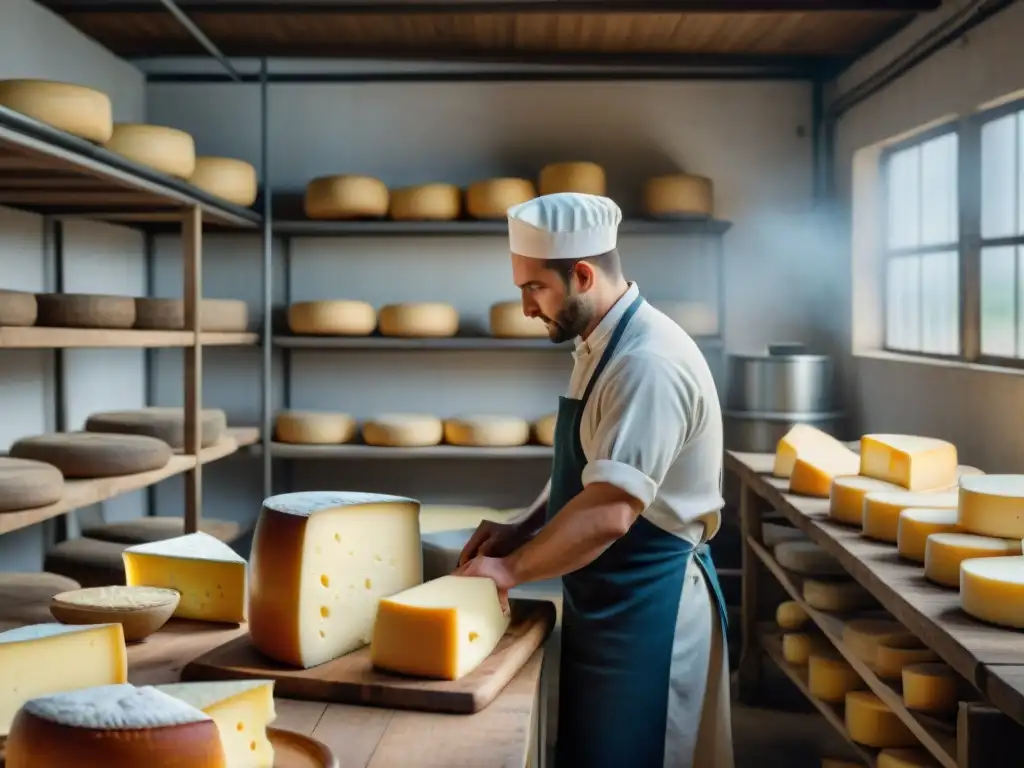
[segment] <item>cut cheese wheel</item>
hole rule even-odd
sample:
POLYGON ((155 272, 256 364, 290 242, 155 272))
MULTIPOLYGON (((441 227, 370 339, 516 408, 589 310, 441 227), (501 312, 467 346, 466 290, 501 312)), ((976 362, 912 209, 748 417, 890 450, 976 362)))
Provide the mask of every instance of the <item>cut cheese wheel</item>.
POLYGON ((133 765, 151 768, 177 768, 182 765, 206 768, 228 768, 219 734, 213 720, 199 710, 152 687, 123 684, 102 686, 37 698, 27 702, 14 721, 6 746, 8 765, 38 768, 128 768, 133 765))
POLYGON ((135 321, 135 301, 132 297, 83 294, 64 294, 36 294, 38 310, 36 325, 50 327, 69 327, 119 329, 131 329, 135 321))
POLYGON ((852 654, 865 663, 870 669, 875 669, 878 649, 881 644, 895 638, 914 637, 896 620, 865 618, 860 618, 846 622, 843 626, 842 639, 844 644, 852 654))
POLYGON ((844 581, 830 582, 806 579, 803 588, 803 597, 808 606, 819 610, 835 612, 849 612, 873 606, 874 600, 870 594, 858 583, 854 581, 844 581))
POLYGON ((275 423, 275 439, 280 442, 299 444, 341 444, 350 442, 358 432, 356 421, 351 415, 344 413, 301 411, 286 411, 277 415, 275 423))
POLYGON ((443 221, 458 219, 461 212, 461 190, 453 184, 434 183, 393 190, 390 194, 389 215, 393 220, 422 221, 430 220, 443 221))
POLYGON ((474 183, 469 186, 466 195, 466 208, 469 215, 477 219, 506 219, 508 209, 536 197, 536 189, 531 181, 520 178, 495 178, 474 183))
POLYGON ((447 680, 456 680, 470 673, 488 657, 502 639, 511 619, 503 613, 495 582, 484 577, 445 576, 380 600, 376 613, 371 644, 371 659, 375 667, 403 674, 447 680))
POLYGON ((380 333, 385 336, 418 338, 425 337, 452 337, 458 332, 459 318, 457 310, 449 304, 438 302, 426 302, 422 303, 404 303, 381 306, 378 319, 380 333))
POLYGON ((163 468, 172 458, 172 450, 168 444, 155 438, 138 435, 120 435, 80 432, 47 434, 19 439, 11 446, 9 454, 15 458, 31 459, 53 465, 68 479, 87 479, 134 474, 163 468))
POLYGON ((971 533, 998 538, 1024 538, 1024 475, 977 475, 963 478, 960 483, 958 524, 961 529, 971 533))
POLYGON ((680 173, 649 178, 644 187, 644 209, 650 215, 657 217, 697 217, 711 216, 714 210, 712 181, 705 177, 680 173))
POLYGON ((538 317, 528 317, 523 313, 522 304, 518 301, 499 302, 491 306, 489 321, 491 335, 497 338, 549 338, 547 324, 538 317))
POLYGON ((793 527, 786 525, 780 525, 772 523, 762 523, 762 541, 765 546, 772 548, 785 541, 804 541, 808 540, 805 534, 793 527))
POLYGON ((951 443, 940 439, 907 435, 883 434, 869 434, 861 438, 861 461, 859 474, 891 482, 908 490, 919 491, 948 488, 956 485, 959 477, 956 447, 951 443))
POLYGON ((790 429, 777 445, 773 470, 773 476, 781 478, 790 478, 798 455, 838 455, 849 449, 834 437, 814 427, 804 424, 797 424, 790 429))
POLYGON ((958 694, 959 680, 953 669, 943 662, 931 662, 908 665, 902 671, 903 700, 908 709, 939 715, 946 715, 954 713, 958 706, 958 694))
POLYGON ((302 335, 323 335, 364 336, 372 334, 377 324, 377 314, 372 305, 362 301, 346 300, 321 300, 315 301, 299 302, 291 305, 288 310, 288 324, 292 333, 302 335))
POLYGON ((653 307, 671 319, 685 331, 692 336, 715 336, 718 332, 718 319, 717 312, 714 306, 700 302, 665 302, 655 301, 651 303, 653 307))
POLYGON ((72 135, 100 144, 109 140, 113 130, 112 105, 109 96, 105 93, 78 85, 45 80, 14 79, 0 81, 0 105, 26 115, 72 135))
POLYGON ((436 417, 422 414, 384 414, 365 421, 362 427, 363 441, 369 445, 387 447, 424 447, 438 445, 444 437, 443 422, 436 417))
MULTIPOLYGON (((91 414, 86 421, 85 428, 86 432, 142 435, 152 437, 160 440, 177 450, 185 449, 185 414, 183 408, 163 407, 149 407, 132 411, 116 411, 91 414)), ((227 427, 227 417, 224 411, 219 409, 202 409, 200 413, 199 425, 201 447, 208 447, 218 442, 225 436, 227 427)))
POLYGON ((862 535, 880 541, 896 544, 898 540, 899 523, 900 515, 904 510, 921 508, 944 509, 955 509, 957 504, 957 491, 951 490, 929 493, 903 491, 876 493, 870 493, 865 496, 862 521, 862 535))
POLYGON ((961 573, 961 564, 966 560, 982 558, 1002 558, 1006 556, 1020 555, 1022 551, 1021 541, 990 538, 961 533, 940 533, 930 535, 926 542, 924 566, 924 574, 927 579, 943 586, 962 590, 961 573))
POLYGON ((118 623, 122 626, 125 642, 136 642, 155 632, 166 623, 173 613, 179 601, 179 594, 175 590, 146 587, 117 585, 73 590, 57 594, 51 599, 50 610, 54 618, 65 624, 85 624, 118 623))
POLYGON ((894 712, 888 707, 873 693, 866 691, 852 691, 845 697, 845 719, 847 731, 850 738, 857 743, 876 748, 915 746, 918 742, 916 738, 894 712))
POLYGON ((830 492, 829 517, 837 522, 861 528, 863 520, 863 507, 864 499, 869 493, 896 492, 900 490, 899 486, 883 481, 858 475, 834 477, 830 492))
POLYGON ((902 669, 908 665, 939 660, 938 656, 913 635, 909 633, 891 637, 884 640, 878 645, 875 651, 875 663, 873 669, 883 679, 897 680, 901 679, 902 669))
POLYGON ((811 654, 819 644, 815 642, 815 636, 804 633, 788 633, 783 635, 782 640, 783 655, 786 662, 795 666, 803 666, 807 665, 811 654))
POLYGON ((127 584, 177 590, 181 595, 174 617, 214 622, 235 623, 245 621, 246 583, 246 561, 230 547, 209 534, 198 532, 166 540, 142 544, 126 548, 123 555, 127 584))
POLYGON ((515 514, 517 510, 501 510, 484 507, 468 505, 431 505, 421 505, 419 518, 421 534, 434 533, 457 530, 474 530, 484 521, 505 522, 515 514))
POLYGON ((36 322, 38 310, 36 295, 29 292, 5 290, 0 290, 0 326, 19 327, 33 326, 36 322))
POLYGON ((534 422, 533 427, 533 431, 536 441, 542 445, 553 446, 557 424, 557 414, 549 414, 534 422))
POLYGON ((337 175, 316 178, 309 182, 305 190, 304 203, 305 215, 311 219, 334 219, 338 220, 380 218, 387 214, 390 200, 387 186, 380 180, 372 177, 353 175, 337 175))
POLYGON ((799 629, 805 625, 809 618, 806 612, 799 602, 790 600, 782 602, 777 606, 776 613, 776 621, 780 628, 788 630, 795 630, 799 629))
POLYGON ((778 544, 773 551, 777 561, 782 567, 799 574, 815 576, 825 576, 846 575, 846 572, 838 562, 818 545, 809 541, 795 541, 778 544))
POLYGON ((876 758, 875 768, 940 768, 939 763, 926 751, 922 749, 883 749, 876 758))
POLYGON ((105 148, 134 162, 174 177, 187 179, 194 174, 196 166, 195 147, 193 137, 184 131, 164 126, 137 124, 118 123, 114 125, 111 138, 104 144, 105 148))
POLYGON ((900 556, 915 562, 924 563, 927 539, 931 534, 953 532, 957 531, 957 510, 953 508, 911 508, 900 512, 898 522, 897 545, 900 556))
POLYGON ((378 601, 422 582, 422 561, 419 526, 420 503, 407 498, 377 494, 321 492, 276 495, 265 500, 254 534, 251 562, 251 590, 249 600, 249 634, 254 645, 267 656, 290 666, 309 668, 349 653, 370 641, 378 601))
POLYGON ((258 191, 257 174, 254 166, 242 160, 224 157, 200 156, 195 158, 194 170, 188 180, 190 184, 212 195, 239 206, 251 206, 256 200, 258 191))
POLYGON ((517 417, 497 415, 475 415, 444 420, 443 427, 445 440, 448 444, 473 447, 508 447, 524 445, 530 440, 530 424, 525 420, 517 417))
MULTIPOLYGON (((17 711, 27 700, 59 692, 123 682, 127 681, 127 654, 121 625, 116 623, 99 625, 71 626, 55 623, 47 623, 24 626, 0 633, 0 736, 7 734, 17 711)), ((12 758, 9 740, 7 758, 9 765, 19 765, 12 758)))
POLYGON ((605 196, 607 192, 605 171, 601 166, 591 162, 560 162, 546 165, 540 171, 538 183, 538 195, 546 195, 560 193, 580 193, 601 196, 605 196))
POLYGON ((820 498, 829 498, 834 477, 854 473, 859 465, 860 459, 857 454, 844 446, 840 445, 799 455, 793 465, 789 480, 789 493, 820 498))
POLYGON ((833 650, 824 650, 811 653, 808 660, 808 686, 811 696, 825 702, 834 703, 842 703, 848 692, 863 689, 866 685, 851 665, 833 650))
MULTIPOLYGON (((149 298, 135 298, 135 329, 157 330, 183 330, 185 326, 185 305, 183 299, 149 298)), ((245 301, 229 299, 203 299, 200 303, 200 330, 204 332, 245 332, 249 323, 248 306, 245 301)))
MULTIPOLYGON (((969 615, 977 619, 1001 626, 1019 629, 1024 628, 1024 557, 1006 556, 966 560, 960 566, 960 601, 962 609, 969 615)), ((1020 541, 1016 543, 1016 555, 1021 555, 1020 541)))
POLYGON ((44 462, 17 458, 0 457, 0 512, 18 511, 46 506, 55 503, 60 500, 64 492, 64 477, 57 468, 44 462))

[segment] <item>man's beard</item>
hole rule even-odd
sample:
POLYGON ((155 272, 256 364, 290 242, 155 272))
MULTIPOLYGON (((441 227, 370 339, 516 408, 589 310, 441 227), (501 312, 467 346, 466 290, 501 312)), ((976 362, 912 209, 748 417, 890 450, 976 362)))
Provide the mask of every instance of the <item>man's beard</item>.
POLYGON ((542 319, 546 322, 549 338, 554 343, 563 343, 581 335, 593 318, 593 306, 586 296, 577 294, 567 296, 566 300, 556 317, 552 319, 542 315, 542 319))

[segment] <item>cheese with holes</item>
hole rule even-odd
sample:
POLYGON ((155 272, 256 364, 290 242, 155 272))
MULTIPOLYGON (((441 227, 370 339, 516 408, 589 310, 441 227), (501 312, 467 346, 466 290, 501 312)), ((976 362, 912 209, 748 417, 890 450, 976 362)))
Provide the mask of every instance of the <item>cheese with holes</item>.
POLYGON ((537 420, 532 426, 533 432, 536 442, 542 445, 553 446, 554 444, 557 422, 557 413, 547 415, 537 420))
POLYGON ((962 588, 961 581, 961 565, 965 560, 1020 555, 1022 551, 1021 541, 1015 540, 998 539, 954 532, 931 534, 926 541, 924 568, 924 577, 940 585, 956 589, 962 588))
POLYGON ((643 196, 645 212, 651 215, 662 217, 711 216, 714 210, 712 181, 705 177, 681 173, 652 177, 645 182, 643 196))
POLYGON ((390 194, 389 215, 393 220, 418 221, 444 221, 458 219, 461 212, 461 191, 456 185, 441 183, 432 183, 392 190, 390 194))
POLYGON ((897 545, 900 556, 915 562, 924 563, 927 539, 931 534, 953 532, 957 531, 957 510, 953 508, 912 508, 904 510, 899 514, 897 538, 897 545))
POLYGON ((1024 475, 1005 475, 979 475, 962 478, 960 486, 958 525, 965 531, 981 535, 1007 539, 1024 537, 1024 475))
POLYGON ((46 506, 57 502, 62 498, 64 491, 64 477, 57 468, 44 462, 18 458, 0 457, 0 512, 18 511, 46 506))
POLYGON ((957 492, 953 490, 930 493, 904 491, 883 493, 870 493, 865 497, 862 521, 862 535, 876 540, 895 544, 898 540, 899 521, 901 513, 905 510, 918 508, 955 509, 957 504, 957 492))
POLYGON ((517 417, 498 415, 475 415, 444 420, 444 437, 447 444, 472 447, 508 447, 524 445, 530 440, 530 424, 525 420, 517 417))
POLYGON ((666 315, 690 335, 694 337, 705 336, 715 336, 718 332, 718 316, 715 306, 701 302, 670 302, 654 301, 650 303, 654 308, 666 315))
POLYGON ((889 680, 901 680, 902 670, 908 665, 939 660, 937 654, 926 646, 917 638, 908 632, 907 634, 894 636, 883 641, 876 647, 874 670, 881 678, 889 680))
MULTIPOLYGON (((85 431, 99 433, 142 435, 159 439, 175 449, 185 449, 185 413, 183 408, 165 407, 149 407, 130 411, 112 411, 89 414, 85 424, 85 431)), ((200 443, 202 447, 211 446, 225 437, 227 428, 227 417, 225 411, 218 409, 202 409, 199 416, 200 443)))
POLYGON ((36 294, 38 312, 36 322, 38 326, 114 329, 131 329, 135 322, 135 301, 132 297, 108 295, 63 293, 55 294, 36 294))
POLYGON ((527 179, 517 178, 495 178, 476 182, 470 185, 466 193, 466 210, 471 217, 478 219, 505 219, 509 208, 535 198, 537 193, 533 183, 527 179))
POLYGON ((815 636, 804 633, 785 633, 782 638, 783 655, 786 662, 795 666, 804 666, 808 664, 809 656, 816 647, 815 636))
POLYGON ((913 491, 923 491, 954 487, 958 481, 957 449, 953 444, 940 439, 907 435, 885 434, 869 434, 861 438, 861 461, 859 474, 887 481, 913 491))
POLYGON ((773 523, 762 523, 762 541, 765 546, 772 548, 785 541, 804 541, 808 540, 805 534, 793 527, 788 525, 781 525, 773 523))
POLYGON ((913 636, 896 620, 868 618, 851 619, 843 625, 842 636, 843 643, 851 653, 873 670, 876 666, 878 649, 881 644, 895 638, 913 636))
POLYGON ((844 451, 849 452, 848 448, 835 438, 819 429, 805 424, 798 424, 793 426, 777 444, 773 469, 773 476, 781 478, 790 478, 798 456, 832 456, 843 455, 844 451))
MULTIPOLYGON (((1004 556, 967 560, 960 565, 960 604, 965 613, 977 619, 1001 626, 1024 630, 1024 556, 1004 556)), ((1021 543, 1015 540, 1016 548, 1015 555, 1021 554, 1021 543)))
POLYGON ((109 140, 113 130, 112 105, 108 94, 81 85, 34 79, 0 80, 0 106, 19 112, 72 135, 100 144, 109 140))
POLYGON ((17 291, 0 289, 0 326, 6 326, 27 327, 35 324, 38 316, 38 308, 36 294, 25 291, 17 291))
POLYGON ((776 621, 780 628, 788 630, 797 630, 804 626, 807 622, 809 617, 801 604, 796 601, 791 600, 780 603, 776 609, 776 621))
POLYGON ((814 576, 844 576, 846 572, 838 562, 818 545, 810 541, 793 541, 778 544, 774 549, 775 558, 782 567, 799 574, 814 576))
POLYGON ((939 768, 939 764, 934 759, 925 749, 894 748, 896 749, 883 749, 876 758, 875 768, 939 768))
POLYGON ((605 196, 607 192, 605 170, 599 165, 592 162, 559 162, 546 165, 540 171, 538 183, 538 192, 541 196, 558 193, 578 193, 605 196))
POLYGON ((902 683, 904 703, 908 709, 939 715, 948 715, 957 711, 959 679, 953 669, 943 662, 934 662, 913 664, 902 668, 902 683))
POLYGON ((127 584, 131 586, 146 586, 177 590, 182 595, 174 615, 179 618, 231 623, 244 622, 246 603, 246 561, 230 547, 211 535, 201 532, 197 532, 178 537, 136 545, 125 549, 123 556, 127 584))
POLYGON ((813 652, 808 659, 808 686, 811 696, 825 702, 834 703, 842 703, 848 692, 865 688, 864 682, 848 662, 832 649, 813 652))
POLYGON ((292 334, 301 335, 365 336, 372 334, 377 325, 377 312, 371 305, 363 301, 345 300, 321 300, 293 303, 288 310, 288 324, 292 334))
POLYGON ((17 711, 29 699, 65 691, 123 682, 127 681, 127 654, 122 627, 117 623, 88 625, 65 625, 57 623, 47 623, 20 627, 0 633, 0 736, 7 734, 17 711))
POLYGON ((265 729, 276 717, 273 694, 274 684, 272 680, 229 680, 225 681, 180 683, 155 686, 156 689, 201 711, 212 718, 217 728, 226 758, 226 768, 274 768, 274 752, 265 729))
POLYGON ((193 137, 184 131, 164 126, 141 124, 115 123, 110 139, 104 143, 106 149, 122 156, 131 161, 177 178, 186 179, 191 177, 195 171, 196 165, 195 147, 193 137))
POLYGON ((495 581, 484 577, 445 576, 380 600, 373 628, 371 655, 374 666, 388 671, 428 678, 456 680, 472 672, 492 653, 508 627, 511 618, 503 613, 495 581))
POLYGON ((834 612, 848 612, 870 607, 874 605, 874 601, 870 594, 856 581, 821 581, 813 579, 805 579, 803 587, 803 597, 808 606, 815 609, 834 612))
POLYGON ((173 454, 168 444, 156 438, 140 435, 121 435, 78 432, 48 434, 22 438, 14 443, 9 450, 10 457, 40 461, 54 466, 68 479, 87 479, 127 475, 161 469, 167 465, 173 454))
POLYGON ((848 693, 845 699, 845 721, 848 735, 854 742, 876 748, 915 746, 918 742, 916 738, 894 712, 888 707, 873 693, 861 690, 848 693))
MULTIPOLYGON (((230 299, 202 299, 199 308, 201 331, 215 333, 244 332, 249 328, 248 306, 245 301, 230 299)), ((156 298, 136 298, 134 328, 152 330, 182 330, 186 327, 185 316, 184 299, 156 298)))
POLYGON ((820 498, 829 498, 833 480, 836 476, 849 474, 856 471, 860 460, 856 453, 843 446, 799 455, 794 463, 789 479, 789 493, 820 498))
POLYGON ((438 445, 444 437, 443 421, 435 416, 420 414, 383 414, 363 422, 362 433, 364 442, 369 445, 387 447, 424 447, 438 445))
POLYGON ((15 719, 6 746, 6 759, 10 768, 136 768, 140 766, 147 768, 227 768, 224 749, 215 722, 200 710, 151 686, 137 687, 127 684, 101 686, 36 698, 26 703, 15 719))
POLYGON ((308 492, 279 495, 265 499, 254 535, 251 560, 251 591, 249 603, 249 631, 253 644, 267 656, 285 664, 307 669, 352 652, 370 641, 378 600, 422 583, 422 560, 419 523, 420 503, 404 497, 354 492, 308 492))
POLYGON ((497 338, 549 338, 547 323, 538 317, 528 317, 524 314, 521 301, 498 302, 491 306, 489 314, 489 325, 491 335, 497 338))
POLYGON ((337 220, 382 218, 388 213, 390 198, 387 186, 380 180, 372 177, 353 175, 337 175, 315 178, 307 184, 304 197, 304 212, 309 219, 332 219, 337 220))
POLYGON ((378 316, 378 322, 380 333, 385 336, 416 338, 450 337, 457 334, 459 326, 459 316, 457 311, 452 305, 440 302, 423 302, 419 303, 403 303, 387 305, 380 308, 378 316))
POLYGON ((258 188, 256 170, 254 166, 244 161, 233 158, 208 156, 200 156, 195 159, 194 171, 188 180, 190 184, 214 196, 236 205, 249 207, 256 201, 258 188))
POLYGON ((290 410, 279 413, 275 421, 275 439, 279 442, 299 444, 342 444, 350 442, 358 432, 356 421, 349 413, 302 411, 290 410))
POLYGON ((863 506, 865 497, 870 493, 888 492, 899 491, 900 487, 891 483, 858 475, 834 477, 829 497, 829 517, 834 521, 860 528, 863 520, 863 506))

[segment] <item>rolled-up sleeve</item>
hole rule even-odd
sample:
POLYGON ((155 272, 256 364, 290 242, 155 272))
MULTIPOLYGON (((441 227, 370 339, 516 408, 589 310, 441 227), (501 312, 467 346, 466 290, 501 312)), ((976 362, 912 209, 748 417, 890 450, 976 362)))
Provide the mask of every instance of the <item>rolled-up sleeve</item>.
POLYGON ((650 353, 623 355, 608 367, 597 393, 596 410, 592 412, 593 437, 582 479, 584 486, 600 482, 615 486, 641 502, 644 510, 652 504, 667 472, 689 438, 699 406, 699 393, 684 369, 666 358, 650 353))

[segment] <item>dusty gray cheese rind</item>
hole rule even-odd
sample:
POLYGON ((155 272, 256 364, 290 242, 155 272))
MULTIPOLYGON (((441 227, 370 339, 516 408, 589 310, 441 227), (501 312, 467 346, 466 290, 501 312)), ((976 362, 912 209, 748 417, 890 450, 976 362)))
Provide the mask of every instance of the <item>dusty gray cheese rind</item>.
POLYGON ((167 465, 173 454, 169 445, 155 438, 138 435, 119 435, 76 432, 72 433, 54 433, 22 438, 13 444, 9 452, 11 457, 41 461, 52 465, 61 471, 65 478, 86 479, 132 474, 160 469, 167 465))
MULTIPOLYGON (((135 298, 136 315, 134 328, 152 330, 183 330, 185 326, 185 314, 184 299, 151 298, 135 298)), ((200 318, 201 330, 207 332, 243 332, 247 330, 249 321, 247 304, 243 301, 232 299, 202 299, 200 305, 200 318)))
POLYGON ((38 311, 37 299, 34 293, 8 290, 0 290, 0 326, 17 327, 33 326, 36 322, 38 311))
POLYGON ((284 514, 307 517, 326 509, 349 506, 396 503, 421 505, 418 500, 394 495, 361 492, 311 491, 275 495, 264 500, 262 509, 284 514))
POLYGON ((55 503, 61 499, 64 489, 64 479, 60 470, 49 464, 38 461, 15 458, 0 457, 0 512, 18 511, 42 507, 55 503))
MULTIPOLYGON (((140 435, 156 438, 168 444, 172 448, 178 450, 185 448, 184 409, 177 408, 151 407, 130 411, 103 412, 92 414, 88 417, 85 426, 87 432, 96 433, 140 435)), ((219 409, 205 409, 200 412, 200 439, 202 447, 207 447, 216 443, 224 437, 227 427, 227 418, 225 412, 219 409)))
POLYGON ((135 321, 135 302, 133 297, 105 295, 79 294, 41 294, 36 294, 38 309, 37 325, 49 327, 67 327, 109 329, 131 329, 135 321))

